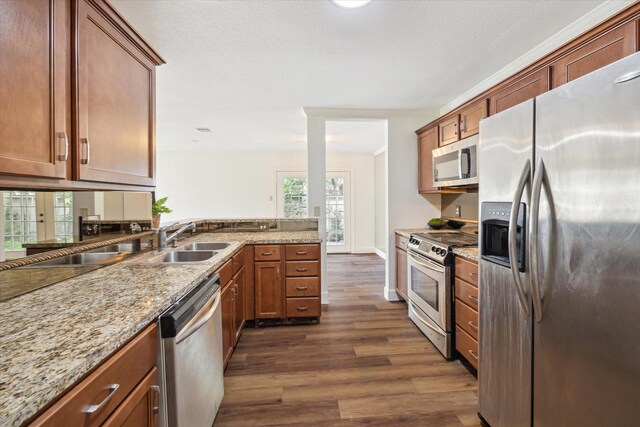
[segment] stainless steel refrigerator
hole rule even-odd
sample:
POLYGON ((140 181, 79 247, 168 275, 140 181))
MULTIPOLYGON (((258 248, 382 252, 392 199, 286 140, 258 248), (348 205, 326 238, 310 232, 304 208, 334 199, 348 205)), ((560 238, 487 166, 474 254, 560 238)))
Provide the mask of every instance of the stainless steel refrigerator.
POLYGON ((481 122, 478 148, 480 216, 480 322, 479 413, 492 427, 547 426, 640 426, 640 52, 481 122))

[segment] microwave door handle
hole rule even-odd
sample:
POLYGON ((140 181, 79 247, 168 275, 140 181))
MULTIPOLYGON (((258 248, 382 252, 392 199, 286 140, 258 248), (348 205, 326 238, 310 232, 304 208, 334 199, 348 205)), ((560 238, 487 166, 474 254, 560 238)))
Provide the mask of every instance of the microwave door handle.
MULTIPOLYGON (((431 264, 431 261, 429 261, 425 259, 424 260, 416 258, 416 256, 412 254, 410 254, 411 259, 416 263, 421 266, 436 272, 441 273, 442 273, 446 272, 442 269, 435 268, 432 266, 424 263, 423 261, 425 261, 431 264)), ((438 264, 433 264, 436 265, 438 264)))
POLYGON ((463 160, 462 159, 462 149, 458 150, 458 173, 459 179, 463 179, 463 171, 462 164, 463 160))
POLYGON ((508 250, 510 267, 514 281, 517 297, 525 316, 529 317, 529 305, 525 293, 519 270, 517 251, 517 223, 520 207, 520 203, 523 193, 531 174, 531 163, 528 159, 524 166, 519 179, 512 203, 509 221, 508 234, 508 250))
POLYGON ((471 161, 470 150, 467 148, 463 148, 458 151, 458 166, 459 178, 462 179, 469 178, 471 174, 471 161))

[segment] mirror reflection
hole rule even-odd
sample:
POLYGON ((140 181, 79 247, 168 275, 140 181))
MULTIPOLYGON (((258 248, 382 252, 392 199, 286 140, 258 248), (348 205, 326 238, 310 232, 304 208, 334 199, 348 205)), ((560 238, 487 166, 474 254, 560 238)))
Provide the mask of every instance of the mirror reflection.
POLYGON ((140 226, 140 231, 150 229, 152 194, 148 192, 91 192, 63 191, 49 192, 0 190, 0 209, 2 213, 0 220, 0 241, 4 242, 0 247, 0 262, 49 251, 88 243, 101 239, 113 238, 115 234, 131 233, 132 227, 140 226))

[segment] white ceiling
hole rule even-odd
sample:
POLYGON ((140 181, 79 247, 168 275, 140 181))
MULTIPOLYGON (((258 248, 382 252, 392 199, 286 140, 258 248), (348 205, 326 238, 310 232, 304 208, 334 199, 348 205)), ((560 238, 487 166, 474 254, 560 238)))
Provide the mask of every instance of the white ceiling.
MULTIPOLYGON (((236 1, 112 0, 114 5, 168 62, 157 70, 157 141, 159 150, 301 150, 305 149, 306 121, 302 107, 399 109, 427 109, 440 107, 483 80, 597 6, 602 1, 462 1, 374 0, 363 8, 351 10, 341 8, 327 0, 287 1, 236 1), (214 132, 210 134, 198 133, 195 127, 210 127, 214 132)), ((357 122, 342 122, 336 127, 328 126, 330 141, 332 132, 353 136, 352 144, 370 149, 363 141, 370 130, 357 122)), ((328 144, 331 150, 350 145, 348 140, 342 144, 328 144)))

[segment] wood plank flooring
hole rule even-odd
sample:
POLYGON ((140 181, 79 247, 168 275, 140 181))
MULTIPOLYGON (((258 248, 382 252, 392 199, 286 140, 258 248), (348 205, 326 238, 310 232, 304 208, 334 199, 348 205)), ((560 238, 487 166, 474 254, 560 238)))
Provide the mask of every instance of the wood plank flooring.
POLYGON ((477 381, 459 362, 447 362, 407 317, 407 304, 400 302, 387 302, 382 296, 384 284, 384 262, 377 255, 330 255, 328 261, 330 304, 323 306, 323 316, 319 325, 254 328, 246 328, 225 374, 225 395, 214 426, 444 426, 480 426, 477 415, 477 381))

